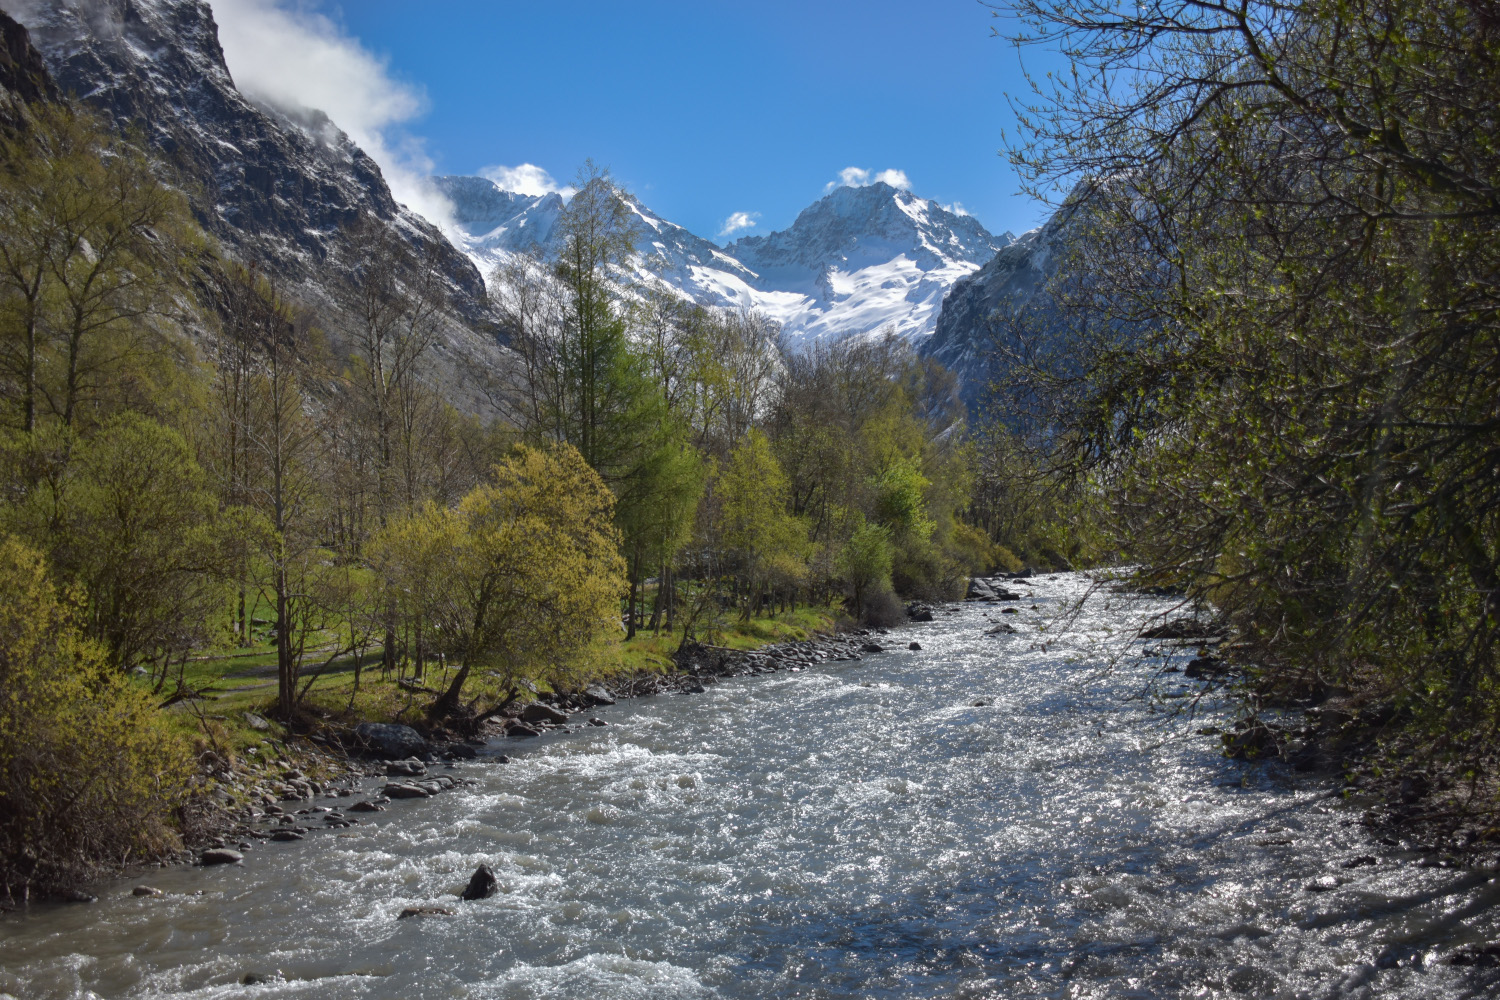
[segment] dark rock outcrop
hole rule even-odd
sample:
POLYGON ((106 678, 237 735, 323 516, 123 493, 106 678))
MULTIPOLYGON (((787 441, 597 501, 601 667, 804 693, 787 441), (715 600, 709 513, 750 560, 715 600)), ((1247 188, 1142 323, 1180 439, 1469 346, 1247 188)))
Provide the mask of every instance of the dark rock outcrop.
POLYGON ((498 881, 490 868, 485 864, 480 864, 472 876, 467 886, 461 894, 461 898, 466 901, 473 901, 488 898, 498 891, 498 881))
POLYGON ((13 128, 21 125, 25 115, 25 106, 42 102, 59 100, 60 94, 46 67, 43 57, 32 44, 27 28, 0 10, 0 126, 13 128))

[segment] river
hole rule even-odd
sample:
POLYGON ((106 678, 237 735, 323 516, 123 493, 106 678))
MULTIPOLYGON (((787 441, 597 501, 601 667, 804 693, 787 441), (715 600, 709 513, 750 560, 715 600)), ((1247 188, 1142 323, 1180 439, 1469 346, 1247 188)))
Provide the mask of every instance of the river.
POLYGON ((1500 938, 1500 879, 1374 842, 1333 780, 1294 776, 1278 765, 1226 761, 1198 730, 1226 709, 1207 703, 1193 719, 1165 709, 1196 686, 1150 683, 1161 665, 1124 636, 1162 601, 1098 592, 1067 614, 1088 588, 1080 575, 1033 580, 1016 615, 972 603, 880 638, 895 650, 796 672, 723 681, 701 694, 638 699, 597 711, 611 725, 500 746, 454 770, 479 782, 423 802, 398 801, 357 828, 255 847, 240 867, 164 869, 102 887, 98 904, 42 907, 0 920, 0 992, 26 1000, 57 997, 328 998, 832 998, 1480 997, 1500 988, 1500 970, 1455 967, 1443 961, 1457 948, 1500 938), (495 869, 503 891, 478 903, 453 898, 481 861, 495 869), (450 906, 458 915, 396 920, 411 905, 450 906), (161 899, 129 895, 143 881, 167 891, 161 899), (1017 635, 984 635, 998 621, 1015 623, 1017 635), (1338 888, 1310 893, 1307 884, 1332 875, 1338 888), (1364 854, 1378 863, 1346 870, 1339 863, 1364 854))

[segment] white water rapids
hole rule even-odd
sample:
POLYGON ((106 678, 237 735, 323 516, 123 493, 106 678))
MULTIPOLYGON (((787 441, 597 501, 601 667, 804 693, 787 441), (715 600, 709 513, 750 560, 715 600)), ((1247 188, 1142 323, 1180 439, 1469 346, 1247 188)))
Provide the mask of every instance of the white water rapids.
POLYGON ((1455 949, 1500 938, 1500 883, 1493 872, 1446 867, 1374 842, 1335 782, 1220 758, 1215 740, 1194 734, 1221 710, 1175 718, 1145 693, 1162 662, 1125 654, 1142 646, 1125 638, 1163 601, 1097 592, 1075 617, 1060 612, 1088 589, 1080 575, 1032 580, 1015 616, 973 603, 879 639, 893 651, 798 672, 723 681, 702 694, 647 697, 596 712, 611 725, 500 746, 454 770, 480 784, 364 817, 361 826, 253 848, 241 866, 160 870, 102 887, 98 904, 44 907, 0 919, 0 992, 19 998, 686 998, 1481 997, 1500 989, 1500 971, 1446 965, 1455 949), (503 891, 468 904, 453 897, 481 861, 495 869, 503 891), (396 920, 411 905, 450 906, 458 915, 396 920), (143 881, 167 891, 162 899, 129 895, 143 881), (1368 853, 1379 863, 1345 871, 1340 861, 1368 853), (1308 893, 1309 881, 1333 875, 1339 888, 1308 893), (1018 635, 984 635, 999 620, 1016 624, 1018 635))

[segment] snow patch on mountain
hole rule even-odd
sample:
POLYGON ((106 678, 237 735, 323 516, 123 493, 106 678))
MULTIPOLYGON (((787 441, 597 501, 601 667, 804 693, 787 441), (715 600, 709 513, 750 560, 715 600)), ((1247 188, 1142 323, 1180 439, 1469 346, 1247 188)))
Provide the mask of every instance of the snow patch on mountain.
MULTIPOLYGON (((877 335, 888 329, 917 342, 933 333, 945 294, 960 280, 971 275, 1013 241, 1012 235, 991 236, 978 221, 880 181, 861 187, 840 187, 804 211, 789 229, 720 247, 653 213, 630 194, 622 195, 631 212, 638 255, 635 279, 645 281, 653 274, 685 297, 709 306, 758 310, 780 323, 789 342, 800 347, 822 339, 877 335)), ((531 195, 506 191, 489 178, 435 177, 436 186, 454 205, 461 247, 487 276, 517 253, 538 249, 545 258, 557 253, 556 222, 565 205, 559 194, 531 195)))

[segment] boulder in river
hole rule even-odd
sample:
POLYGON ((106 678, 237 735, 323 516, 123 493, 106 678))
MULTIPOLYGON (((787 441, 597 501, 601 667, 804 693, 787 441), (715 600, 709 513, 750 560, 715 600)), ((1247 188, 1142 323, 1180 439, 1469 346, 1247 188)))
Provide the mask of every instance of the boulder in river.
POLYGON ((428 750, 428 745, 421 735, 407 725, 365 722, 355 727, 355 735, 370 752, 384 760, 401 760, 425 754, 428 750))
POLYGON ((533 702, 525 707, 521 716, 522 721, 529 724, 545 723, 550 724, 564 724, 568 718, 568 714, 552 706, 539 702, 533 702))
POLYGON ((906 611, 909 620, 913 622, 930 622, 934 621, 934 614, 932 609, 928 606, 913 602, 907 606, 906 611))
POLYGON ((349 811, 354 812, 372 812, 383 811, 385 807, 366 800, 362 800, 349 807, 349 811))
POLYGON ((472 876, 461 896, 464 901, 473 901, 487 898, 495 893, 498 889, 498 881, 488 865, 481 863, 472 876))
POLYGON ((995 596, 994 591, 988 582, 982 579, 976 578, 970 580, 966 596, 970 600, 993 600, 995 596))
POLYGON ((243 861, 243 856, 239 851, 223 848, 215 848, 203 852, 200 856, 201 864, 207 866, 239 863, 243 861))
POLYGON ((922 648, 919 642, 913 641, 908 644, 908 649, 912 651, 920 651, 922 648))
POLYGON ((1016 634, 1018 630, 1014 627, 1007 623, 1001 623, 985 631, 986 636, 987 635, 1016 634))
POLYGON ((271 836, 272 841, 282 842, 299 841, 303 839, 305 835, 294 830, 287 829, 275 831, 271 836))
POLYGON ((444 907, 422 906, 403 908, 397 919, 404 919, 412 917, 437 916, 451 916, 456 915, 456 911, 444 907))
POLYGON ((873 642, 866 642, 860 645, 861 652, 868 653, 879 653, 884 651, 882 647, 878 644, 873 642))
POLYGON ((516 738, 529 738, 536 737, 540 735, 538 731, 522 723, 515 723, 506 728, 506 735, 516 738))
POLYGON ((157 888, 145 884, 135 886, 132 891, 132 895, 138 897, 159 897, 164 895, 163 891, 157 888))

